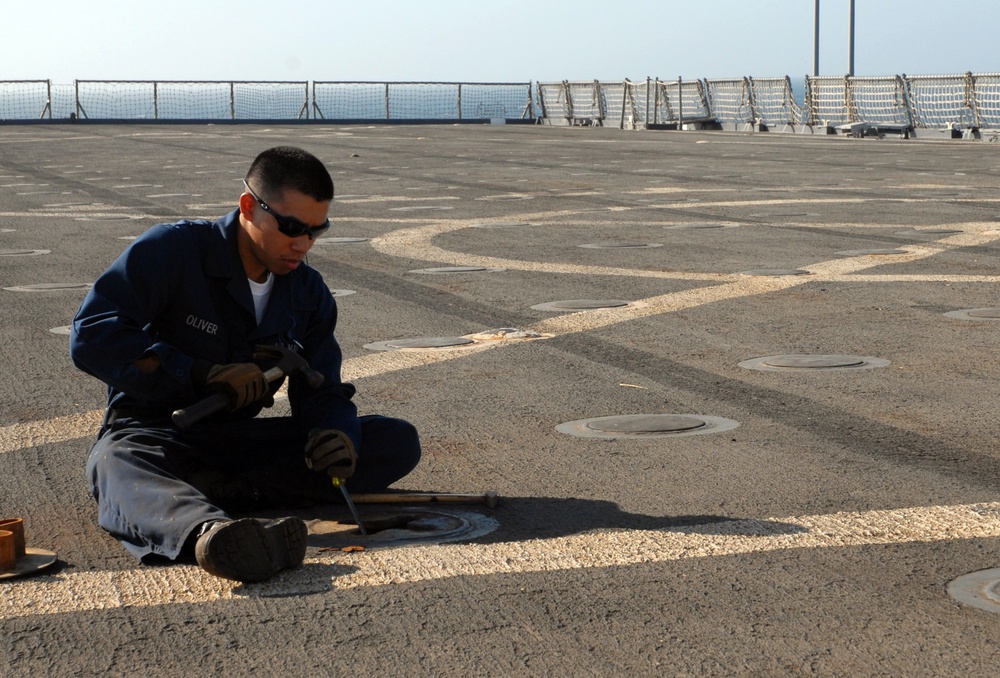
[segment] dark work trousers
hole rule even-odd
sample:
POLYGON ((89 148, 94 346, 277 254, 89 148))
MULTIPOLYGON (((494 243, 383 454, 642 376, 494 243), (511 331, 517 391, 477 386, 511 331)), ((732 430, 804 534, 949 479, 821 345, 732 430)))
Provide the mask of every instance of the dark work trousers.
MULTIPOLYGON (((305 436, 295 428, 290 417, 257 418, 235 423, 199 424, 184 432, 169 424, 148 424, 133 419, 108 417, 90 454, 87 465, 88 478, 99 509, 99 524, 140 559, 178 559, 190 534, 204 522, 229 518, 229 511, 246 513, 256 509, 301 508, 305 506, 341 502, 343 497, 327 475, 311 471, 305 464, 305 436)), ((351 492, 378 492, 408 474, 420 459, 420 444, 415 427, 403 420, 379 416, 361 416, 362 443, 354 476, 346 482, 351 492)))

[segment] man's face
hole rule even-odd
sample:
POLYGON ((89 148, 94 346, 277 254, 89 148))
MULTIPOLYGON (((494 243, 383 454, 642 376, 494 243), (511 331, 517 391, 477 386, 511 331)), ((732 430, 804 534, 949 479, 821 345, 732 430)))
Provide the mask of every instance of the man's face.
MULTIPOLYGON (((314 242, 307 233, 293 238, 280 232, 275 218, 261 207, 258 201, 247 191, 240 196, 240 219, 242 227, 239 244, 240 255, 249 278, 257 280, 264 277, 265 270, 283 276, 298 267, 314 242)), ((318 227, 326 222, 330 201, 318 201, 295 190, 286 190, 279 199, 271 200, 261 196, 271 210, 282 216, 294 218, 311 227, 318 227)))

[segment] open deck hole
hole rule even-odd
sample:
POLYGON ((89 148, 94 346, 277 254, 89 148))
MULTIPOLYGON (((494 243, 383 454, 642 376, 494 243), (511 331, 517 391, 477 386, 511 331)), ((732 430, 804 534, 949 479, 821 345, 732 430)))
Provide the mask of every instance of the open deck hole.
POLYGON ((316 547, 342 548, 346 546, 389 547, 417 543, 428 544, 472 539, 494 531, 500 524, 493 518, 476 512, 437 508, 427 508, 401 505, 397 510, 370 511, 375 506, 370 504, 360 508, 360 517, 368 534, 362 535, 356 521, 342 512, 334 518, 323 518, 309 522, 310 545, 316 547))
MULTIPOLYGON (((409 513, 391 515, 382 515, 369 518, 361 517, 369 537, 390 530, 406 530, 416 532, 432 532, 439 528, 434 522, 421 515, 409 513)), ((356 536, 361 534, 356 522, 352 520, 336 521, 342 525, 352 525, 356 527, 348 532, 356 536)))

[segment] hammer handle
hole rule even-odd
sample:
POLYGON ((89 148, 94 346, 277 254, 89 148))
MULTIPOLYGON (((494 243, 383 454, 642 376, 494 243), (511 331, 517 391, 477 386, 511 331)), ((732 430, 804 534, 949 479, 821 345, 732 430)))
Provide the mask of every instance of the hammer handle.
MULTIPOLYGON (((230 403, 229 395, 218 391, 187 407, 174 411, 171 418, 175 425, 182 429, 186 429, 210 415, 227 408, 230 403)), ((284 376, 283 372, 277 367, 273 367, 264 372, 264 376, 267 382, 270 383, 284 376)))
POLYGON ((446 502, 465 503, 482 503, 491 508, 496 506, 498 499, 496 492, 474 493, 443 493, 399 492, 397 493, 380 493, 358 494, 353 495, 354 502, 360 504, 422 503, 442 503, 446 502))

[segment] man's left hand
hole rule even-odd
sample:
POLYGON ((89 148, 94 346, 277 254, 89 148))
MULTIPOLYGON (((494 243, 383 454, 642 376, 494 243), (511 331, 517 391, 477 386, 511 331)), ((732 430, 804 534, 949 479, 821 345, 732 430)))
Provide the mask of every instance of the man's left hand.
POLYGON ((341 431, 334 429, 315 429, 310 432, 305 448, 307 466, 314 471, 326 473, 332 477, 344 479, 350 478, 355 472, 357 457, 353 444, 349 437, 341 431))

